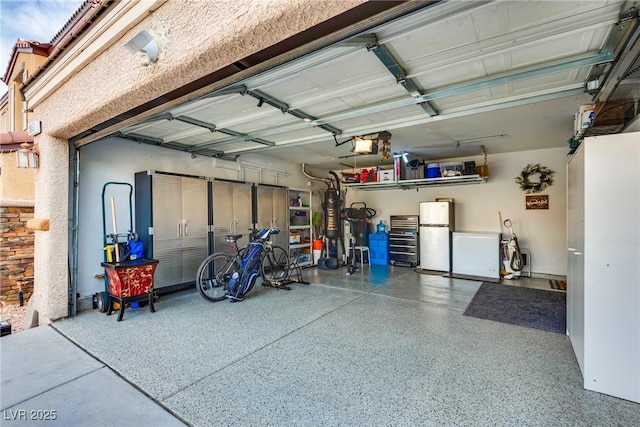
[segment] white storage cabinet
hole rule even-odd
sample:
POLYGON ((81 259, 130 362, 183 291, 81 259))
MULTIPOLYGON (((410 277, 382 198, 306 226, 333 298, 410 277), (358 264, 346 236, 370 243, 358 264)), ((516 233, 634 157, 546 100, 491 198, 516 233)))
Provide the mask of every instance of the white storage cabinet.
POLYGON ((640 243, 640 132, 586 138, 568 163, 567 212, 568 273, 567 294, 567 331, 584 379, 584 388, 640 403, 640 243))

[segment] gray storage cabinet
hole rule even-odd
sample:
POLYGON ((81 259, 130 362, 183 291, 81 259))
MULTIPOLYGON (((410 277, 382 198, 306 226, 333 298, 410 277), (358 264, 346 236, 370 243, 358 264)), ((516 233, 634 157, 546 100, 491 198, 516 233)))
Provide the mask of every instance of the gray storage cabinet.
POLYGON ((253 225, 252 216, 252 195, 251 184, 241 182, 229 181, 214 179, 213 184, 212 211, 213 231, 213 252, 222 252, 231 254, 235 254, 235 250, 233 250, 225 240, 225 236, 231 234, 240 234, 243 236, 237 243, 242 247, 246 246, 249 241, 249 235, 253 225))
POLYGON ((164 291, 193 284, 198 267, 208 254, 208 207, 207 180, 204 178, 150 171, 135 173, 135 208, 136 230, 145 247, 145 257, 160 260, 154 278, 154 289, 164 291))
POLYGON ((280 233, 271 237, 272 243, 285 249, 286 250, 288 243, 288 233, 289 213, 287 195, 287 188, 261 184, 255 186, 256 198, 256 229, 275 227, 280 228, 280 233))

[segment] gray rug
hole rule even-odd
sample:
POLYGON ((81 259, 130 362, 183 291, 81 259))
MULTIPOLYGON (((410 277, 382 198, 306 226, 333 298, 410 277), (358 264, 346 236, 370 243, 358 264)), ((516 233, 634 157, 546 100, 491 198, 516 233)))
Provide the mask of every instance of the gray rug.
POLYGON ((561 292, 519 287, 492 283, 482 283, 463 315, 474 317, 548 331, 564 334, 566 333, 566 293, 561 292))

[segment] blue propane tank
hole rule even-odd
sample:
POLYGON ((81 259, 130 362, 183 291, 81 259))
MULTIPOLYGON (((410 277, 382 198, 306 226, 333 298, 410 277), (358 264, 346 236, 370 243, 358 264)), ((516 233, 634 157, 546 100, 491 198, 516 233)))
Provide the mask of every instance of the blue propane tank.
POLYGON ((376 230, 376 232, 379 233, 386 233, 386 226, 381 219, 378 225, 377 223, 376 230))

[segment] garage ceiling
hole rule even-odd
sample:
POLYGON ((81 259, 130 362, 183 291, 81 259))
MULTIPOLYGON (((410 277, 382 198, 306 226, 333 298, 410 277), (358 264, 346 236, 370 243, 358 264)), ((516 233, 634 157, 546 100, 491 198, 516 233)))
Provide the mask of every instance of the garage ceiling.
MULTIPOLYGON (((380 154, 352 155, 352 136, 390 131, 391 152, 408 152, 413 158, 434 159, 466 156, 566 146, 573 133, 573 116, 580 105, 593 102, 605 80, 622 60, 619 47, 630 39, 635 45, 625 53, 630 67, 629 55, 638 55, 638 18, 633 15, 620 26, 621 16, 632 5, 626 1, 461 1, 441 2, 245 80, 120 130, 117 136, 200 155, 233 158, 252 151, 323 169, 340 169, 346 166, 368 167, 383 163, 380 154), (589 81, 598 82, 594 90, 585 92, 589 81)), ((630 91, 627 85, 625 97, 632 104, 638 100, 637 90, 630 91)))

